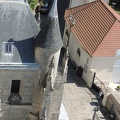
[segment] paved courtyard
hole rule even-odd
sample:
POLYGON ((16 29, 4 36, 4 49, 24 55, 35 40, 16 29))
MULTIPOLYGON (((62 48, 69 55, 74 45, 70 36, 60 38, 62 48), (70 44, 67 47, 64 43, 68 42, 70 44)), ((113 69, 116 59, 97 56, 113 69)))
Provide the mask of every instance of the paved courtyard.
MULTIPOLYGON (((92 117, 94 113, 94 109, 98 106, 98 102, 95 95, 88 89, 86 84, 83 79, 77 77, 76 75, 76 71, 72 68, 70 63, 69 62, 68 76, 67 81, 64 85, 64 88, 63 97, 62 101, 65 106, 68 113, 69 119, 72 120, 91 120, 92 117)), ((106 120, 103 116, 101 112, 99 110, 97 113, 100 119, 102 120, 106 120)))

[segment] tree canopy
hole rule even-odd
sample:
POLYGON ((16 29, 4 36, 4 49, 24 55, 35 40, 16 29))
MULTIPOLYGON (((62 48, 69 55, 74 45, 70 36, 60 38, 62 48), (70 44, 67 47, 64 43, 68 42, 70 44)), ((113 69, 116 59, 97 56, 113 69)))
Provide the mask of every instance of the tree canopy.
POLYGON ((38 2, 38 0, 28 0, 28 4, 29 3, 31 9, 34 10, 34 9, 38 2))

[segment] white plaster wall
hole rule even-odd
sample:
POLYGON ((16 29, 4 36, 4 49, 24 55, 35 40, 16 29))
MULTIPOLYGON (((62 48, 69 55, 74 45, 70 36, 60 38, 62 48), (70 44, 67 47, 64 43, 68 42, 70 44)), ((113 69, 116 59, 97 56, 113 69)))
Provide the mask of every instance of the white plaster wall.
POLYGON ((77 66, 81 66, 83 69, 83 75, 82 76, 83 78, 87 83, 89 86, 89 78, 90 70, 91 58, 89 54, 85 52, 85 51, 82 47, 79 42, 71 32, 70 38, 69 47, 69 52, 71 60, 75 62, 77 66), (81 54, 79 60, 80 61, 76 60, 76 57, 77 49, 80 48, 81 54), (87 72, 84 70, 84 67, 85 63, 88 67, 87 72), (87 60, 88 58, 88 62, 87 64, 87 60))
POLYGON ((109 4, 109 1, 111 0, 102 0, 106 3, 109 4))
POLYGON ((96 73, 96 75, 100 80, 104 82, 109 83, 112 78, 113 65, 116 59, 115 57, 94 57, 92 60, 90 69, 91 67, 91 69, 95 69, 96 73))
POLYGON ((102 90, 104 94, 104 97, 102 101, 102 105, 105 106, 107 101, 108 95, 110 94, 110 90, 109 92, 108 88, 104 88, 103 86, 102 90))
MULTIPOLYGON (((69 6, 70 7, 74 7, 85 4, 91 2, 96 1, 97 0, 71 0, 71 2, 69 6)), ((103 0, 105 3, 109 4, 109 0, 103 0)))
POLYGON ((120 84, 120 59, 119 59, 117 60, 116 60, 113 66, 113 71, 111 83, 120 84))
MULTIPOLYGON (((90 70, 91 58, 89 54, 85 52, 85 51, 82 47, 79 42, 73 34, 71 31, 70 35, 69 44, 69 53, 71 61, 74 61, 77 66, 81 66, 84 70, 84 66, 86 63, 88 67, 88 69, 86 73, 83 69, 83 75, 82 76, 85 81, 86 81, 89 86, 90 86, 89 79, 90 70), (80 47, 81 54, 79 60, 76 56, 78 47, 79 49, 80 47), (88 63, 85 62, 87 62, 87 58, 88 60, 89 58, 88 63)), ((68 39, 64 31, 64 34, 63 41, 65 47, 68 39)), ((68 30, 68 28, 67 24, 65 30, 65 32, 67 28, 68 30)))
MULTIPOLYGON (((102 81, 105 81, 103 82, 109 84, 109 83, 112 78, 113 64, 114 66, 115 60, 118 58, 114 57, 95 57, 91 58, 80 45, 80 44, 77 40, 75 36, 71 33, 70 36, 69 48, 69 52, 71 60, 75 62, 77 65, 78 66, 82 66, 84 69, 84 65, 86 62, 87 58, 89 58, 88 68, 88 72, 87 74, 84 70, 83 75, 83 77, 88 84, 89 88, 90 87, 93 79, 92 80, 94 72, 96 72, 96 76, 102 81), (76 63, 76 54, 77 48, 78 48, 80 47, 81 52, 81 56, 79 60, 79 64, 77 61, 76 63), (92 70, 94 70, 93 72, 89 72, 92 70)), ((68 39, 68 38, 65 33, 66 29, 68 29, 69 31, 67 24, 66 24, 64 33, 63 40, 63 41, 65 47, 68 39)))
POLYGON ((85 4, 86 2, 86 0, 71 0, 70 6, 68 7, 74 7, 85 4))

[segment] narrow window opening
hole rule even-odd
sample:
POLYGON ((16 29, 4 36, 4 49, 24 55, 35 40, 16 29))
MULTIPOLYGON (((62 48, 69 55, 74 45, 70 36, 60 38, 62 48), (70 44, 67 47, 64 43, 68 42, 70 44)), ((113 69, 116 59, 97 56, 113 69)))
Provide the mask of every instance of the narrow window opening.
POLYGON ((20 84, 20 80, 12 80, 11 93, 18 93, 19 95, 20 84))
POLYGON ((66 34, 68 38, 68 28, 65 33, 66 33, 66 34))
POLYGON ((20 84, 20 80, 12 80, 11 91, 11 93, 8 99, 8 101, 10 105, 18 105, 22 104, 22 99, 20 95, 19 96, 20 84))
POLYGON ((80 57, 81 52, 80 54, 80 48, 77 49, 77 53, 80 57))

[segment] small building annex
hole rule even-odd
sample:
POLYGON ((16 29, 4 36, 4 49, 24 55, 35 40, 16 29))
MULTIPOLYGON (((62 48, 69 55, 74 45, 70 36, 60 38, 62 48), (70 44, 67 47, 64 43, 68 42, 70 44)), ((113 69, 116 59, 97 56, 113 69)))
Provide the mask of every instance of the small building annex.
MULTIPOLYGON (((77 6, 81 5, 95 1, 97 0, 71 0, 70 3, 69 7, 71 7, 69 8, 77 6)), ((102 0, 106 3, 109 4, 109 1, 111 0, 102 0)))
POLYGON ((113 66, 115 62, 120 57, 116 57, 116 51, 120 49, 120 15, 116 13, 113 9, 101 0, 98 0, 87 4, 72 8, 66 10, 65 15, 66 26, 65 27, 63 42, 64 42, 65 49, 68 44, 69 53, 71 60, 75 63, 77 67, 80 66, 83 68, 83 72, 82 76, 90 88, 92 86, 93 78, 96 72, 96 77, 97 77, 104 82, 109 82, 106 84, 110 84, 109 83, 112 78, 112 74, 113 66), (76 22, 74 23, 74 25, 72 21, 76 22))

